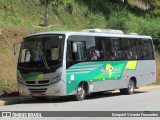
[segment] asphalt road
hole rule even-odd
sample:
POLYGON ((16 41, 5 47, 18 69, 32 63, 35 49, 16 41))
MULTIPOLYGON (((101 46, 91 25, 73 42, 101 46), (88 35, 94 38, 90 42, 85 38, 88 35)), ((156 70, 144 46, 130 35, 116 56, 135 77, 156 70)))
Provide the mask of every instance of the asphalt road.
MULTIPOLYGON (((51 98, 44 102, 39 102, 35 100, 31 100, 30 102, 22 104, 18 104, 6 106, 2 106, 0 107, 0 111, 160 111, 160 89, 153 89, 155 90, 136 91, 136 93, 132 95, 122 95, 118 93, 107 93, 103 95, 95 96, 90 95, 89 97, 88 95, 84 101, 73 101, 71 97, 59 98, 51 98)), ((71 120, 73 119, 74 120, 73 116, 72 118, 55 118, 58 120, 71 120)), ((151 118, 140 118, 140 120, 148 120, 153 119, 151 118)), ((75 118, 80 120, 83 119, 88 119, 84 117, 82 118, 75 118)), ((106 119, 104 118, 93 118, 93 120, 96 119, 106 119)), ((124 118, 127 119, 131 120, 134 118, 124 118)), ((112 118, 113 120, 117 120, 117 118, 112 118)), ((34 118, 39 120, 41 119, 39 118, 34 118)), ((159 120, 158 119, 160 118, 153 118, 159 120)), ((47 120, 49 119, 48 117, 47 120)), ((54 118, 49 118, 52 119, 54 118)))

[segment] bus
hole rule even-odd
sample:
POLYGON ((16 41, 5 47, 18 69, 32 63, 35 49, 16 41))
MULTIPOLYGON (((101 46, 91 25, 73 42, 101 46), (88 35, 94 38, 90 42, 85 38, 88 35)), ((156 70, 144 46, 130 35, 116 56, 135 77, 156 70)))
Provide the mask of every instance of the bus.
POLYGON ((17 79, 18 87, 20 95, 25 96, 30 96, 38 99, 57 96, 66 96, 70 95, 74 97, 77 101, 84 100, 86 95, 94 93, 98 93, 106 91, 116 90, 119 89, 122 94, 133 94, 136 88, 156 82, 156 64, 154 54, 154 49, 152 40, 151 36, 139 35, 134 33, 128 34, 124 34, 122 30, 100 29, 86 29, 81 31, 74 31, 46 32, 38 33, 27 36, 23 38, 21 45, 17 66, 17 79))

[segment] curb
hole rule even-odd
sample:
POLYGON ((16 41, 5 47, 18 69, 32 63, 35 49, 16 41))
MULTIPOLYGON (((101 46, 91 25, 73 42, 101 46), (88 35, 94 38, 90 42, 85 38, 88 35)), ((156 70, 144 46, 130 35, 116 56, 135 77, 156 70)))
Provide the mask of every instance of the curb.
POLYGON ((8 100, 6 101, 0 100, 0 106, 10 105, 15 104, 19 104, 23 102, 20 100, 8 100))
POLYGON ((0 100, 0 106, 4 106, 8 105, 19 104, 28 102, 33 99, 31 98, 22 98, 18 97, 16 98, 8 98, 8 100, 0 100))
POLYGON ((0 106, 4 106, 5 105, 5 101, 0 100, 0 106))

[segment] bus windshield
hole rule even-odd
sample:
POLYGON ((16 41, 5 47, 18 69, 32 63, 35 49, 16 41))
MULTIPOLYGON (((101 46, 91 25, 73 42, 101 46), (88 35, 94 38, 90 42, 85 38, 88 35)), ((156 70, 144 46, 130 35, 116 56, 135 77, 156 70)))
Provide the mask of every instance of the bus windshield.
POLYGON ((58 65, 62 62, 63 57, 64 39, 65 38, 64 35, 54 35, 48 34, 50 35, 39 35, 27 37, 23 40, 19 57, 19 59, 18 63, 19 67, 30 68, 40 68, 44 67, 48 69, 51 67, 58 65))

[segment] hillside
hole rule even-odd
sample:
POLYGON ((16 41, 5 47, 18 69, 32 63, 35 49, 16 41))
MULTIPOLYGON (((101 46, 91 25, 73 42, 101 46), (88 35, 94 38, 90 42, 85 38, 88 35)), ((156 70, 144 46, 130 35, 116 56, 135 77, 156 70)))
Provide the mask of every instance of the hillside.
MULTIPOLYGON (((105 0, 66 0, 60 4, 49 4, 49 24, 52 25, 48 28, 43 28, 39 25, 43 25, 44 15, 44 5, 38 0, 0 0, 0 59, 0 90, 15 91, 16 89, 16 63, 18 55, 14 56, 12 49, 12 44, 16 42, 20 42, 23 36, 33 33, 41 31, 69 30, 79 30, 89 28, 101 28, 120 29, 127 33, 136 32, 140 34, 152 35, 157 51, 160 50, 159 38, 160 26, 159 21, 160 23, 160 17, 150 17, 150 14, 147 14, 146 11, 141 10, 135 6, 125 6, 118 0, 113 1, 113 0, 103 1, 105 0)), ((159 66, 157 68, 157 72, 160 73, 159 66)), ((160 78, 158 73, 157 79, 160 78)), ((159 55, 157 55, 157 59, 159 59, 159 55)), ((158 66, 160 63, 157 62, 158 66)))

